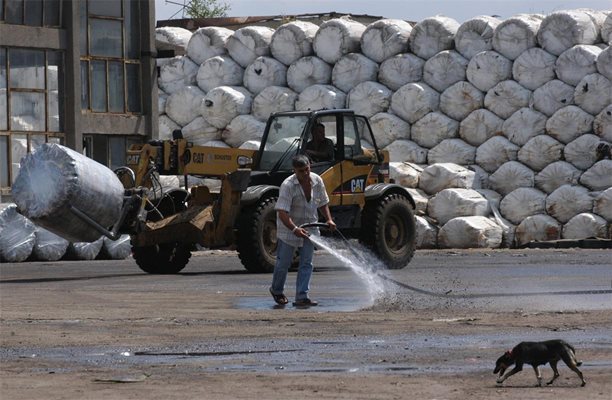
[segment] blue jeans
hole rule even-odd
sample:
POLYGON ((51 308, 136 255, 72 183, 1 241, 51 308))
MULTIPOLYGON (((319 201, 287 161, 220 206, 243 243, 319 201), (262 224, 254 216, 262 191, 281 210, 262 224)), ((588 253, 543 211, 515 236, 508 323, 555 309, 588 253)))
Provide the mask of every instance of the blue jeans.
MULTIPOLYGON (((314 250, 314 244, 309 240, 305 238, 303 245, 300 249, 300 255, 298 272, 296 282, 296 291, 295 300, 300 300, 307 299, 310 288, 310 280, 312 275, 313 267, 312 263, 314 250)), ((290 267, 295 249, 296 248, 280 240, 277 241, 277 258, 273 274, 271 290, 273 294, 283 294, 289 267, 290 267)))

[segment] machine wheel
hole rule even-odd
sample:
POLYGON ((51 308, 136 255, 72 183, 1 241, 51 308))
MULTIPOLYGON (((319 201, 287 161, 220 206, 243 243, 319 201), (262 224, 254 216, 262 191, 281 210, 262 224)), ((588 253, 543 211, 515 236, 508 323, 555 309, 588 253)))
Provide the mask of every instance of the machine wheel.
POLYGON ((138 266, 145 272, 152 274, 175 274, 181 271, 187 264, 191 256, 190 246, 182 243, 175 242, 173 243, 164 243, 151 246, 132 247, 133 256, 138 266))
POLYGON ((238 233, 237 248, 240 260, 244 266, 249 272, 256 273, 269 273, 273 271, 276 259, 277 236, 276 233, 276 213, 274 209, 277 199, 276 197, 269 197, 262 200, 254 206, 244 208, 242 211, 238 221, 238 233))
POLYGON ((411 205, 405 197, 398 194, 389 194, 382 197, 378 201, 367 204, 363 212, 361 241, 381 257, 389 269, 400 269, 405 267, 413 257, 415 249, 416 229, 415 219, 411 205))

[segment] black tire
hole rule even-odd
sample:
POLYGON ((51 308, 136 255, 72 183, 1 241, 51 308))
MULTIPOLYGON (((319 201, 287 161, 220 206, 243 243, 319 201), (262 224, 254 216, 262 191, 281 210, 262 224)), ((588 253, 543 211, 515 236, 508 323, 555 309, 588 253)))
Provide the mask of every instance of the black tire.
POLYGON ((276 212, 274 209, 277 199, 276 197, 269 197, 259 201, 255 206, 246 207, 242 210, 238 220, 237 229, 238 233, 237 246, 239 257, 246 270, 253 273, 268 273, 273 272, 276 259, 277 236, 276 235, 276 212))
POLYGON ((133 256, 138 266, 145 272, 152 274, 175 274, 181 271, 187 264, 191 256, 191 245, 175 242, 173 243, 166 243, 150 246, 132 247, 133 256))
POLYGON ((415 251, 416 225, 413 210, 408 200, 404 196, 397 194, 389 194, 374 201, 367 203, 363 212, 361 242, 374 251, 383 261, 388 269, 402 269, 411 261, 415 251))

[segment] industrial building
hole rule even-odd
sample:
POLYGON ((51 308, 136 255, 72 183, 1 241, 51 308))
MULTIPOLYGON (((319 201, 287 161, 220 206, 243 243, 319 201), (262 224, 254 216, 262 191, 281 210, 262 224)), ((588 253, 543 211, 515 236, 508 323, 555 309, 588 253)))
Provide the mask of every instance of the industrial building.
POLYGON ((131 143, 140 142, 157 135, 157 93, 154 38, 155 20, 154 0, 0 0, 0 201, 9 201, 11 184, 17 176, 20 158, 46 142, 60 143, 85 154, 111 169, 125 164, 126 149, 131 143))

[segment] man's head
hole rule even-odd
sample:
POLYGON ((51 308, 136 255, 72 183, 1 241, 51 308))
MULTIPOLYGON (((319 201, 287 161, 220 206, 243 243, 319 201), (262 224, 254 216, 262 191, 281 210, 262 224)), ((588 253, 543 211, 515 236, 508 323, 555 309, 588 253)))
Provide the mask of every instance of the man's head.
POLYGON ((305 178, 309 177, 310 171, 310 162, 307 156, 302 154, 294 156, 292 160, 292 164, 294 172, 300 181, 305 178))
POLYGON ((325 137, 325 126, 321 123, 317 123, 313 126, 312 131, 313 140, 314 139, 318 141, 322 141, 325 137))

